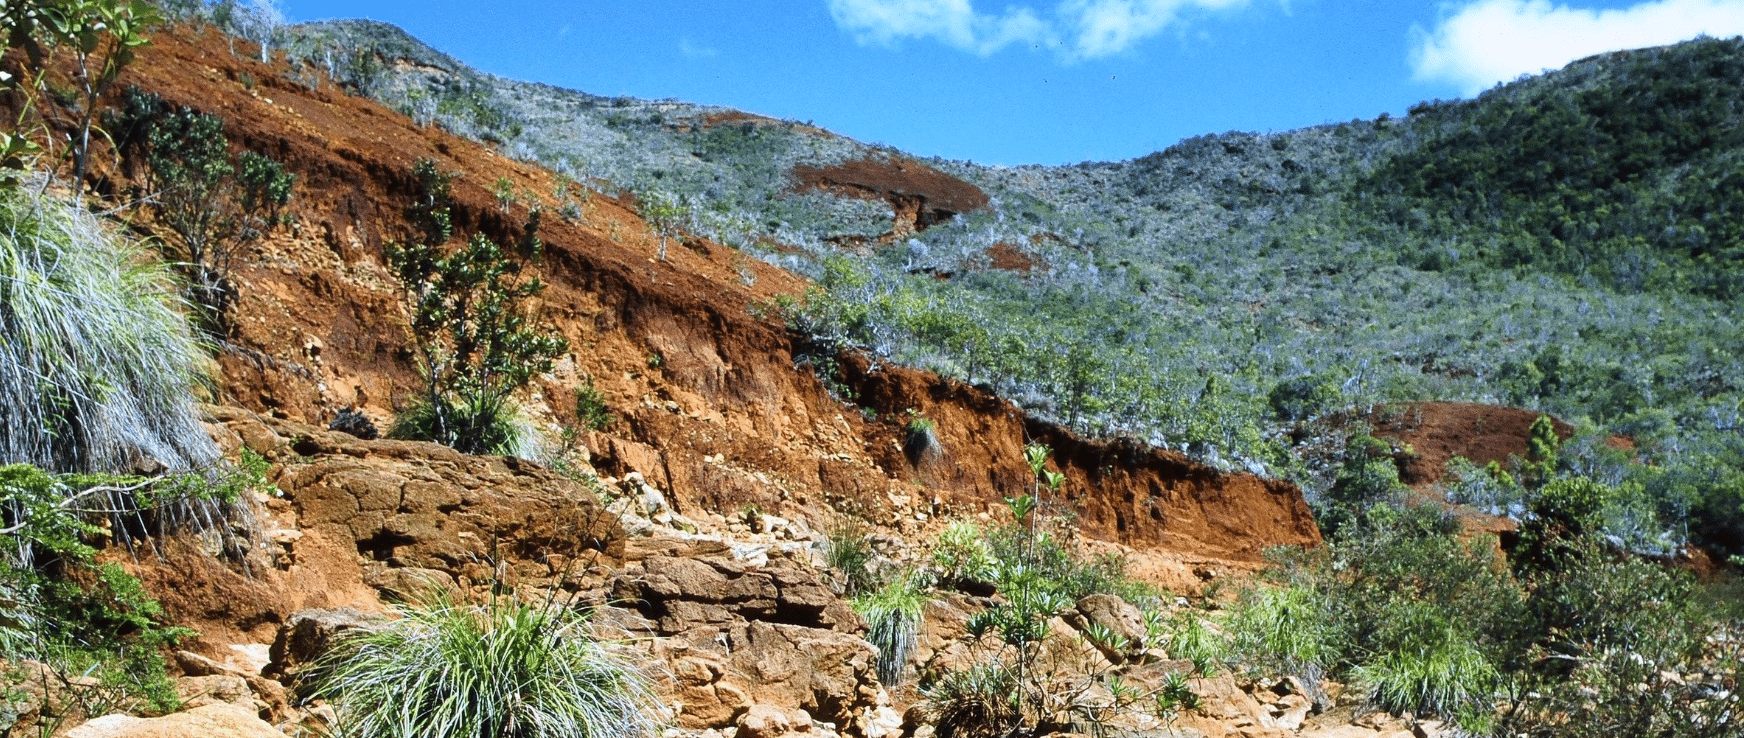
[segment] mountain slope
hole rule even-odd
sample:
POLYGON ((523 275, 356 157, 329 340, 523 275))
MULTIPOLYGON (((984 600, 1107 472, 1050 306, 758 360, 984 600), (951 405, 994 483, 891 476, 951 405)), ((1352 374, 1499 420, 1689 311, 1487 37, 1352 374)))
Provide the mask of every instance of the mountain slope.
POLYGON ((1656 518, 1631 536, 1661 545, 1737 507, 1744 493, 1693 480, 1739 472, 1744 343, 1734 292, 1739 274, 1740 62, 1744 41, 1711 39, 1584 60, 1566 70, 1505 85, 1472 101, 1418 105, 1409 117, 1333 124, 1286 132, 1203 135, 1136 160, 1061 167, 993 167, 939 160, 920 162, 799 124, 684 103, 610 99, 480 75, 385 26, 349 22, 299 27, 293 47, 305 62, 424 119, 495 142, 502 151, 655 200, 680 203, 687 229, 816 278, 824 290, 788 310, 789 322, 818 338, 825 353, 847 345, 989 388, 1032 412, 1092 435, 1129 437, 1218 465, 1295 479, 1318 495, 1333 471, 1303 440, 1299 420, 1382 401, 1451 400, 1519 405, 1641 439, 1643 458, 1680 472, 1639 480, 1656 518), (933 169, 987 195, 986 205, 922 224, 898 198, 806 185, 803 172, 887 159, 933 169), (350 64, 333 62, 340 47, 353 50, 350 64))

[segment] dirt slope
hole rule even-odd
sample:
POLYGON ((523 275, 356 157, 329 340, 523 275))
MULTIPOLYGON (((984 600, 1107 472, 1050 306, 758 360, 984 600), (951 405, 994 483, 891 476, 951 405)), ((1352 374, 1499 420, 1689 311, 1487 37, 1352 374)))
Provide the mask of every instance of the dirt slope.
MULTIPOLYGON (((575 348, 527 400, 534 420, 551 429, 574 411, 570 391, 589 378, 604 393, 618 421, 585 441, 603 473, 640 472, 686 513, 728 513, 751 505, 826 527, 836 514, 852 513, 903 532, 920 533, 941 516, 995 510, 1001 497, 1029 489, 1020 447, 1031 439, 1051 444, 1087 534, 1188 560, 1254 560, 1265 545, 1316 543, 1320 536, 1297 489, 1283 483, 1216 471, 1181 457, 1120 444, 1088 442, 1029 418, 998 397, 933 375, 843 360, 860 407, 834 400, 809 370, 795 370, 795 339, 783 327, 753 318, 753 304, 804 290, 803 280, 725 247, 695 240, 671 248, 661 262, 656 238, 625 204, 595 194, 576 222, 548 216, 540 233, 547 243, 545 313, 575 348), (899 450, 901 413, 911 407, 936 420, 945 454, 916 467, 899 450)), ((398 301, 383 263, 383 246, 406 231, 401 209, 413 194, 412 166, 426 157, 455 173, 455 229, 509 240, 527 214, 527 196, 503 210, 489 190, 502 177, 553 214, 557 181, 553 174, 342 92, 330 84, 311 89, 283 78, 284 66, 258 63, 220 37, 183 31, 162 34, 125 77, 173 102, 225 117, 231 141, 281 160, 297 175, 295 228, 274 235, 242 266, 237 348, 222 356, 221 401, 291 420, 323 423, 341 408, 355 404, 384 427, 417 387, 398 301)))

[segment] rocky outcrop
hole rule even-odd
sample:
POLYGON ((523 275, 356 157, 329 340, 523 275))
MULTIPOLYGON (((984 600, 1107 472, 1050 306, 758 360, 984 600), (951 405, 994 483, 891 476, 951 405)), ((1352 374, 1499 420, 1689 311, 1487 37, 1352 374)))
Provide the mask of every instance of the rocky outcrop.
POLYGON ((725 556, 680 557, 658 553, 630 564, 612 583, 611 606, 598 615, 633 634, 654 636, 653 656, 670 665, 680 726, 697 729, 730 727, 755 704, 768 708, 770 722, 763 729, 776 730, 773 714, 794 715, 799 711, 834 730, 874 736, 888 700, 875 672, 876 652, 858 636, 865 624, 819 577, 817 571, 788 551, 761 552, 762 564, 725 556))
POLYGON ((598 557, 622 553, 623 534, 616 520, 586 487, 541 466, 514 458, 468 456, 438 444, 391 440, 364 441, 351 435, 293 421, 268 418, 233 408, 212 407, 207 410, 229 445, 242 445, 278 465, 272 480, 282 496, 267 501, 267 506, 285 514, 283 533, 272 538, 280 546, 279 567, 286 570, 298 564, 300 548, 314 544, 309 537, 348 547, 365 562, 364 575, 381 590, 402 597, 423 588, 442 588, 457 582, 475 584, 504 580, 523 586, 554 586, 598 557))

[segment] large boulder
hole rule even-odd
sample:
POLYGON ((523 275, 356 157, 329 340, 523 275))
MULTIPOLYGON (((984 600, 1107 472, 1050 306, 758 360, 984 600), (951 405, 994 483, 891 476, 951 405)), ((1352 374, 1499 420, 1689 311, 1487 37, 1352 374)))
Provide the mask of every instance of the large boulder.
POLYGON ((327 542, 352 550, 369 565, 368 581, 393 599, 414 596, 424 590, 481 585, 507 575, 524 587, 557 586, 592 560, 622 556, 624 535, 616 517, 585 486, 540 465, 512 457, 468 456, 434 443, 391 440, 369 440, 307 424, 264 417, 233 408, 207 408, 229 445, 244 446, 277 465, 272 480, 294 513, 295 534, 283 536, 282 569, 297 565, 300 551, 327 542), (513 562, 513 570, 499 571, 488 562, 513 562), (415 569, 402 576, 384 569, 415 569))

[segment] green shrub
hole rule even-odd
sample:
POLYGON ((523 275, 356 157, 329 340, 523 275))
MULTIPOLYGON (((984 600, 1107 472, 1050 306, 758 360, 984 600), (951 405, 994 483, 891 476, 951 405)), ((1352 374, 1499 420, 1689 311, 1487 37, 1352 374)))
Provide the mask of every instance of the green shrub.
MULTIPOLYGON (((143 493, 151 485, 178 487, 174 479, 157 481, 105 475, 52 475, 28 464, 0 465, 0 508, 7 523, 0 536, 0 650, 0 658, 14 663, 28 658, 47 665, 41 677, 53 682, 32 689, 52 689, 67 703, 56 706, 60 716, 94 717, 99 714, 145 708, 168 712, 179 704, 160 652, 193 635, 193 631, 164 624, 160 605, 146 594, 140 582, 115 563, 97 563, 96 552, 84 539, 104 531, 87 520, 99 516, 139 515, 141 501, 150 500, 161 506, 182 500, 167 491, 151 497, 143 493)), ((198 475, 188 475, 187 486, 198 485, 198 475)))
POLYGON ((148 262, 140 248, 117 237, 83 208, 44 198, 41 183, 0 192, 0 316, 0 460, 31 463, 49 470, 76 472, 123 470, 145 455, 173 469, 188 469, 215 461, 218 451, 202 427, 190 398, 207 360, 180 312, 173 281, 161 265, 148 262))
POLYGON ((1408 601, 1395 604, 1384 614, 1396 619, 1391 628, 1413 635, 1411 640, 1395 644, 1354 668, 1355 680, 1369 692, 1371 703, 1391 713, 1434 714, 1458 721, 1465 730, 1482 735, 1495 717, 1493 697, 1502 681, 1498 671, 1460 629, 1445 620, 1432 604, 1408 601))
POLYGON ((232 276, 242 250, 281 223, 281 210, 289 201, 295 180, 279 163, 254 152, 231 153, 222 118, 185 108, 173 109, 156 95, 130 87, 110 125, 118 130, 117 147, 146 165, 146 181, 152 205, 159 220, 180 238, 180 250, 173 254, 190 285, 192 301, 204 308, 211 327, 221 335, 228 331, 228 313, 237 296, 232 276))
POLYGON ((584 428, 596 431, 602 430, 614 420, 602 394, 590 382, 575 389, 575 410, 578 424, 584 428))
POLYGON ((1228 618, 1227 631, 1232 658, 1249 665, 1297 676, 1309 681, 1316 681, 1339 660, 1343 634, 1338 631, 1339 622, 1331 616, 1329 604, 1321 593, 1299 587, 1259 587, 1247 592, 1228 618))
POLYGON ((1000 661, 988 661, 948 672, 923 692, 926 699, 926 708, 935 726, 935 734, 941 738, 991 738, 1007 735, 1022 723, 1020 678, 1016 670, 1000 661))
POLYGON ((990 577, 994 571, 992 553, 979 527, 972 523, 961 521, 952 521, 939 535, 932 546, 932 562, 939 572, 940 582, 948 586, 967 581, 983 581, 990 577))
POLYGON ((446 397, 433 401, 420 397, 396 417, 387 435, 391 439, 441 441, 467 454, 522 455, 527 454, 528 444, 514 409, 506 401, 479 405, 457 404, 446 397))
POLYGON ((401 617, 379 627, 350 630, 322 662, 323 674, 314 692, 335 704, 340 735, 376 738, 444 736, 459 738, 572 738, 650 738, 659 734, 661 706, 644 676, 595 637, 582 617, 557 606, 536 607, 503 597, 475 606, 436 597, 398 609, 401 617))
POLYGON ((896 685, 900 679, 903 668, 914 649, 923 612, 930 599, 927 593, 929 583, 924 575, 914 570, 896 577, 877 589, 854 598, 852 606, 868 623, 867 640, 879 650, 877 669, 880 679, 885 685, 896 685))
POLYGON ((1287 421, 1300 421, 1333 410, 1340 397, 1338 385, 1329 378, 1318 376, 1305 376, 1279 382, 1268 395, 1268 403, 1278 418, 1287 421))
POLYGON ((450 212, 451 176, 440 172, 432 160, 421 160, 413 169, 421 192, 406 212, 418 232, 415 243, 388 245, 388 262, 402 289, 411 319, 410 329, 425 382, 424 394, 408 413, 414 417, 395 423, 393 436, 439 442, 466 453, 500 453, 516 435, 510 423, 510 396, 540 374, 551 371, 554 359, 568 350, 569 344, 527 312, 527 302, 544 291, 540 279, 522 275, 525 268, 540 257, 543 245, 538 238, 539 211, 533 210, 519 240, 508 249, 476 233, 459 248, 450 249, 447 244, 453 234, 450 212))

